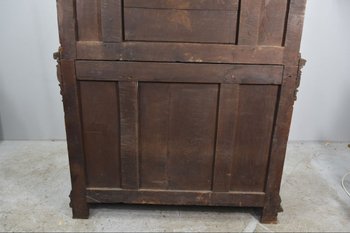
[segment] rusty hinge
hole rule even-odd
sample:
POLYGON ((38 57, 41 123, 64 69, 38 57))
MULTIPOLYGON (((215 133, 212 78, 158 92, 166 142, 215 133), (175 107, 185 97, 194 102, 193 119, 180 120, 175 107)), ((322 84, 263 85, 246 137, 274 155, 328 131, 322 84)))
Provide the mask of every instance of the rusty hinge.
POLYGON ((296 81, 296 88, 294 94, 294 98, 296 102, 297 98, 297 95, 299 91, 298 89, 300 85, 301 81, 302 71, 303 68, 306 64, 306 60, 302 58, 300 57, 302 56, 299 56, 298 71, 296 81))

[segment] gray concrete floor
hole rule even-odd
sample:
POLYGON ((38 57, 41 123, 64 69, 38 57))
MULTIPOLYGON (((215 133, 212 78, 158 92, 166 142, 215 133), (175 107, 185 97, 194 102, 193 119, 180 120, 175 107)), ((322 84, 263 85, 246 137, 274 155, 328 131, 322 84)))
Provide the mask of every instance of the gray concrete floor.
MULTIPOLYGON (((152 231, 181 232, 185 231, 208 232, 249 232, 314 231, 350 231, 350 199, 341 188, 340 181, 343 174, 350 170, 350 150, 345 143, 289 143, 281 193, 284 210, 279 216, 279 225, 263 225, 259 223, 253 209, 193 207, 137 206, 126 205, 100 206, 91 210, 90 220, 71 220, 71 211, 68 205, 70 186, 66 146, 65 142, 57 142, 5 141, 0 143, 0 231, 116 231, 131 232, 152 231)), ((350 189, 350 181, 346 184, 350 189)))

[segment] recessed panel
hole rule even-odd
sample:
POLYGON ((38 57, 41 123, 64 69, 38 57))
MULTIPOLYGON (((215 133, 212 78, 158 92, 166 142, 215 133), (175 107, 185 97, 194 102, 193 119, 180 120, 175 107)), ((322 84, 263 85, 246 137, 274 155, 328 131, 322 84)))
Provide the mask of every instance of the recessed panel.
POLYGON ((141 83, 139 93, 140 113, 140 175, 142 188, 148 188, 182 190, 210 190, 212 182, 212 171, 214 158, 218 93, 218 85, 214 84, 181 84, 141 83))
POLYGON ((156 41, 179 42, 196 42, 219 43, 235 43, 236 39, 236 33, 238 5, 238 1, 234 0, 228 1, 192 1, 188 0, 178 1, 167 0, 131 1, 126 0, 124 7, 124 20, 125 40, 130 41, 156 41))
POLYGON ((231 191, 251 191, 262 192, 265 190, 265 186, 269 155, 276 109, 279 87, 274 85, 240 85, 239 100, 237 119, 237 126, 235 134, 235 140, 233 154, 233 160, 231 182, 231 191))
POLYGON ((119 125, 119 116, 117 82, 95 82, 85 81, 80 83, 81 101, 82 115, 84 148, 88 187, 120 187, 120 148, 119 125))

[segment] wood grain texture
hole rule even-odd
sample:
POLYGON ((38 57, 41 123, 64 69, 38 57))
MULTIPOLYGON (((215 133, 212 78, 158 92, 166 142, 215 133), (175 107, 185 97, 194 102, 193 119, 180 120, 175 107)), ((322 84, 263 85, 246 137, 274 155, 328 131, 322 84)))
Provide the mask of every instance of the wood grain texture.
POLYGON ((123 40, 123 27, 122 0, 101 0, 101 33, 102 41, 105 42, 122 42, 123 40))
POLYGON ((78 34, 79 41, 101 41, 101 0, 76 0, 76 12, 77 16, 78 34))
POLYGON ((258 44, 263 45, 282 46, 284 42, 283 40, 284 38, 285 28, 287 17, 288 4, 288 0, 265 0, 265 7, 263 7, 261 14, 259 33, 259 37, 258 44))
POLYGON ((295 78, 298 72, 298 67, 286 67, 284 75, 284 82, 281 88, 280 99, 279 99, 276 117, 275 128, 272 137, 273 144, 271 146, 271 152, 266 184, 265 189, 267 194, 266 203, 262 215, 261 222, 273 222, 277 221, 277 215, 281 208, 281 200, 279 194, 284 162, 288 139, 294 103, 294 96, 297 84, 295 78))
POLYGON ((77 75, 79 80, 112 81, 136 81, 159 82, 179 82, 206 83, 257 84, 281 84, 283 72, 283 66, 243 65, 232 65, 198 64, 161 63, 131 62, 117 62, 95 61, 78 61, 76 65, 77 69, 77 75))
POLYGON ((87 82, 85 81, 80 83, 82 114, 84 143, 87 177, 87 183, 88 187, 120 187, 120 139, 118 97, 118 87, 116 83, 106 82, 87 82))
POLYGON ((74 0, 57 0, 58 23, 59 29, 59 33, 61 49, 61 59, 74 59, 76 56, 76 34, 75 15, 74 0))
POLYGON ((232 165, 234 157, 234 149, 235 135, 237 128, 238 123, 239 103, 239 85, 227 84, 222 84, 220 87, 220 93, 218 113, 218 121, 216 143, 215 161, 213 181, 213 191, 222 192, 226 192, 230 191, 232 172, 232 165))
POLYGON ((125 30, 125 40, 130 41, 154 41, 177 42, 190 42, 223 43, 235 43, 237 13, 237 9, 230 11, 194 10, 151 9, 139 8, 124 8, 125 30), (138 23, 143 21, 143 24, 138 23))
POLYGON ((85 161, 84 151, 83 147, 82 128, 80 108, 79 93, 75 73, 74 61, 62 60, 60 62, 62 80, 63 78, 62 86, 63 106, 64 104, 65 120, 66 132, 68 148, 70 170, 72 189, 70 196, 71 200, 71 205, 73 214, 73 218, 88 218, 89 214, 89 208, 86 199, 86 184, 85 161))
POLYGON ((212 170, 214 158, 215 142, 216 118, 218 91, 218 85, 212 84, 204 84, 200 85, 188 84, 174 84, 171 88, 169 134, 170 135, 168 149, 169 156, 168 167, 169 189, 180 190, 210 190, 212 185, 212 170))
POLYGON ((122 177, 122 188, 129 189, 137 189, 139 186, 139 168, 138 170, 139 162, 139 150, 138 113, 138 82, 119 82, 119 86, 120 130, 121 139, 120 140, 121 165, 122 177))
POLYGON ((219 10, 224 11, 235 9, 237 9, 238 5, 238 0, 202 0, 198 1, 194 0, 146 0, 148 1, 142 0, 124 0, 124 7, 129 8, 144 8, 155 9, 153 8, 160 9, 180 9, 184 10, 188 9, 201 10, 211 10, 215 11, 219 10))
POLYGON ((283 64, 284 52, 284 47, 268 46, 262 46, 228 45, 191 43, 141 42, 108 43, 88 42, 79 42, 77 45, 77 53, 78 59, 87 60, 107 60, 130 61, 175 62, 206 63, 225 63, 248 64, 268 64, 270 65, 283 64))
POLYGON ((168 189, 168 146, 169 134, 170 100, 169 96, 170 90, 170 85, 166 84, 148 83, 140 83, 139 98, 140 103, 139 107, 140 115, 139 119, 140 123, 139 127, 140 131, 140 156, 139 154, 140 162, 140 188, 168 189))
POLYGON ((220 206, 235 206, 262 207, 264 204, 265 194, 258 192, 228 192, 224 193, 207 191, 196 191, 176 192, 164 190, 137 190, 103 189, 87 189, 87 200, 91 203, 123 203, 142 204, 146 203, 151 204, 157 204, 174 205, 175 202, 178 205, 197 205, 220 206))
POLYGON ((301 39, 303 27, 305 11, 306 4, 306 0, 290 0, 289 12, 285 40, 285 46, 286 50, 284 54, 284 63, 288 66, 297 66, 299 62, 299 52, 301 43, 301 39))
POLYGON ((278 99, 278 86, 266 85, 267 86, 249 85, 240 85, 238 127, 236 132, 235 143, 234 158, 232 167, 231 190, 234 191, 252 191, 263 192, 265 189, 266 171, 267 171, 270 149, 275 113, 276 104, 278 99))
POLYGON ((142 164, 141 171, 143 182, 143 187, 152 188, 166 187, 166 189, 175 190, 211 190, 212 172, 208 167, 212 167, 214 154, 216 122, 216 115, 218 91, 218 86, 213 84, 204 84, 200 85, 190 84, 173 84, 143 83, 141 86, 140 97, 142 102, 140 114, 141 146, 141 157, 142 164), (163 99, 161 102, 153 101, 163 99), (153 166, 157 164, 160 166, 153 166))
POLYGON ((264 0, 241 0, 240 17, 239 33, 238 42, 239 45, 258 45, 259 35, 260 21, 262 10, 264 6, 264 0))

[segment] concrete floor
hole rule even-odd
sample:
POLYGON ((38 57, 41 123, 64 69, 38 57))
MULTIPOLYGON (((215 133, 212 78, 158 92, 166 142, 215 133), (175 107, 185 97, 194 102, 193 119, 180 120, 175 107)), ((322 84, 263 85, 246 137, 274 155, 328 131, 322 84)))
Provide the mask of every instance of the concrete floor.
MULTIPOLYGON (((91 210, 91 216, 89 220, 71 220, 71 211, 68 205, 70 187, 67 154, 65 142, 37 142, 5 141, 0 143, 0 231, 117 231, 130 232, 152 231, 181 232, 185 231, 214 232, 249 232, 314 231, 350 231, 350 199, 341 188, 340 181, 343 174, 350 170, 350 150, 346 144, 322 143, 289 143, 281 193, 283 202, 284 212, 279 215, 279 225, 263 225, 257 222, 253 209, 193 207, 135 206, 126 205, 102 206, 91 210)), ((346 184, 350 189, 350 181, 346 184)))

